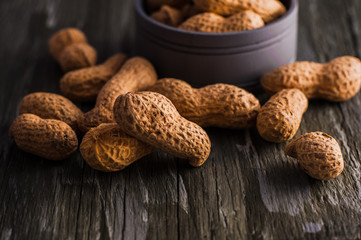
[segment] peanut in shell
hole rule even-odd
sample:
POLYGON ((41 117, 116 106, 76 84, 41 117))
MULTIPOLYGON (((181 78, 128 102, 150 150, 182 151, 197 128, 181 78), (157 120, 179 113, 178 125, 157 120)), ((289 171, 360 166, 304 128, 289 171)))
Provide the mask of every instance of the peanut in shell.
POLYGON ((361 61, 357 58, 350 56, 342 56, 324 64, 305 61, 292 63, 278 68, 264 75, 261 80, 261 85, 269 94, 273 94, 283 89, 296 88, 300 89, 309 99, 316 98, 327 99, 325 100, 336 102, 346 101, 354 96, 359 92, 361 85, 361 61))
POLYGON ((210 85, 197 89, 192 87, 184 81, 170 78, 159 79, 153 86, 147 89, 150 91, 157 92, 169 98, 182 116, 188 120, 193 122, 203 127, 214 127, 238 129, 248 128, 255 125, 257 115, 260 109, 260 104, 258 100, 255 96, 243 89, 232 85, 219 83, 210 85))
POLYGON ((207 159, 210 153, 211 145, 208 135, 201 127, 194 123, 187 120, 180 115, 170 100, 158 93, 152 92, 139 92, 135 93, 127 93, 118 97, 114 105, 114 116, 117 123, 123 131, 141 141, 146 143, 171 155, 181 158, 188 159, 190 164, 195 167, 201 166, 207 159))
POLYGON ((53 119, 43 119, 33 114, 22 114, 15 119, 10 128, 10 136, 14 138, 16 145, 21 149, 25 151, 44 158, 47 159, 56 161, 66 159, 76 151, 78 146, 78 142, 76 134, 70 126, 62 121, 53 119))
POLYGON ((341 149, 339 145, 335 139, 329 135, 325 133, 321 132, 311 132, 302 135, 292 141, 286 146, 285 150, 285 154, 293 158, 296 158, 301 166, 307 174, 316 179, 323 180, 328 180, 334 178, 341 174, 344 168, 344 162, 341 149))
POLYGON ((149 154, 154 151, 154 147, 142 142, 135 138, 130 136, 121 130, 117 123, 103 123, 87 132, 83 138, 80 148, 81 155, 90 167, 97 170, 107 172, 112 172, 121 170, 144 156, 149 154))

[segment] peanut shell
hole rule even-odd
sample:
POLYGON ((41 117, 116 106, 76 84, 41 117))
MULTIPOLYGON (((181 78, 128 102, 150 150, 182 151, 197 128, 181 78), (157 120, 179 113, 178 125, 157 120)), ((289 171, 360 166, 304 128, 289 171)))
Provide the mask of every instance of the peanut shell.
POLYGON ((62 160, 68 158, 71 154, 77 150, 78 142, 76 134, 69 125, 59 120, 49 119, 43 119, 33 114, 22 114, 15 119, 10 128, 10 136, 14 138, 16 144, 20 149, 38 156, 51 160, 62 160))
POLYGON ((285 150, 285 154, 293 158, 297 158, 300 165, 304 170, 307 174, 316 179, 323 180, 328 180, 337 177, 343 171, 344 167, 344 161, 342 156, 342 152, 339 145, 335 139, 329 135, 325 133, 321 132, 311 132, 300 136, 292 141, 286 146, 285 150))
POLYGON ((129 93, 119 96, 115 102, 114 107, 114 112, 115 120, 123 131, 132 136, 171 155, 181 158, 188 159, 190 164, 195 167, 201 166, 207 159, 210 153, 211 145, 208 135, 200 126, 183 118, 177 111, 171 101, 161 94, 152 92, 138 92, 136 93, 129 93))
POLYGON ((304 113, 307 109, 308 105, 308 101, 307 97, 303 93, 303 92, 297 89, 285 89, 272 96, 261 108, 257 117, 257 127, 258 131, 262 138, 270 142, 284 142, 292 139, 298 130, 304 113))
POLYGON ((123 169, 132 163, 154 151, 154 148, 147 144, 140 141, 135 138, 128 135, 121 130, 117 123, 104 123, 88 131, 85 135, 80 146, 80 151, 84 159, 88 164, 91 167, 97 170, 108 172, 118 171, 123 169))
POLYGON ((242 31, 256 29, 264 26, 264 23, 261 17, 257 14, 251 11, 243 11, 228 18, 223 17, 214 13, 210 13, 210 12, 198 14, 190 18, 181 24, 178 29, 181 29, 191 31, 205 32, 220 33, 242 31))
POLYGON ((59 63, 63 71, 66 72, 75 70, 92 66, 94 66, 96 62, 97 58, 97 53, 95 49, 91 46, 86 43, 81 43, 77 44, 74 44, 70 46, 65 48, 61 54, 60 53, 59 63))
POLYGON ((264 22, 267 23, 273 21, 286 13, 286 9, 280 1, 276 0, 194 0, 194 4, 201 9, 206 12, 212 12, 220 15, 227 16, 231 15, 236 14, 242 11, 250 10, 256 13, 261 16, 264 22))
POLYGON ((336 102, 345 101, 353 97, 359 92, 361 85, 361 61, 357 58, 349 56, 343 56, 324 64, 304 61, 305 62, 297 62, 280 67, 264 75, 261 80, 261 83, 266 92, 272 94, 286 88, 297 88, 304 92, 308 98, 320 98, 336 102))
POLYGON ((91 111, 84 114, 83 117, 78 120, 78 125, 84 133, 90 129, 90 128, 95 127, 103 123, 109 123, 114 122, 113 113, 114 100, 120 95, 129 92, 133 92, 147 88, 154 84, 157 79, 157 75, 151 63, 145 59, 140 57, 135 57, 126 61, 119 71, 106 83, 100 91, 97 98, 95 107, 91 111))
POLYGON ((122 54, 116 54, 110 58, 102 64, 93 67, 85 68, 69 72, 64 75, 60 81, 60 89, 63 94, 69 98, 75 101, 86 102, 91 101, 95 101, 98 94, 101 89, 104 85, 120 68, 126 60, 126 55, 122 54))
POLYGON ((71 45, 81 43, 86 43, 87 39, 85 35, 81 30, 74 28, 67 28, 60 30, 51 36, 50 40, 49 41, 49 50, 54 60, 59 61, 61 53, 62 53, 65 48, 71 45))
POLYGON ((93 66, 96 62, 97 56, 97 52, 93 47, 88 44, 87 39, 83 32, 81 30, 74 28, 66 28, 59 31, 52 35, 49 41, 49 50, 52 56, 60 65, 63 71, 69 71, 81 68, 93 66))
POLYGON ((217 84, 209 85, 199 89, 192 88, 188 83, 177 79, 165 78, 158 81, 147 90, 159 93, 170 99, 181 115, 185 118, 203 127, 217 127, 238 129, 251 127, 255 125, 257 116, 260 106, 258 99, 243 89, 232 85, 224 84, 217 84))
POLYGON ((83 116, 83 112, 75 105, 71 101, 64 97, 60 95, 51 93, 41 92, 37 92, 35 93, 31 93, 24 97, 20 103, 19 110, 20 114, 26 113, 30 113, 38 116, 44 119, 53 119, 60 120, 64 122, 70 126, 74 131, 78 132, 77 119, 83 116))

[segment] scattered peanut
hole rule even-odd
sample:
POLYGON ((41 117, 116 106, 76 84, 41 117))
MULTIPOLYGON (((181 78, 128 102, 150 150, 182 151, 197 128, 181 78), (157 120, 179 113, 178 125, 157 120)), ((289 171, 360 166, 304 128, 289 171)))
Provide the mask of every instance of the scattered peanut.
POLYGON ((304 113, 307 109, 308 105, 308 100, 306 96, 300 90, 296 89, 285 89, 272 96, 261 109, 257 117, 257 127, 258 131, 262 138, 270 142, 284 142, 292 139, 298 130, 304 113))
POLYGON ((93 168, 97 170, 108 172, 118 171, 123 169, 130 164, 154 151, 154 148, 149 145, 138 140, 128 135, 121 130, 117 123, 103 123, 87 132, 84 137, 80 146, 80 151, 85 161, 93 168))
POLYGON ((100 90, 104 85, 120 68, 126 60, 126 56, 123 54, 116 54, 110 58, 102 64, 93 67, 85 68, 69 72, 63 76, 63 77, 60 81, 60 89, 63 94, 69 98, 75 101, 87 102, 88 101, 95 101, 96 98, 100 90))
POLYGON ((312 177, 316 179, 323 180, 328 180, 336 177, 343 171, 344 167, 344 161, 342 156, 342 152, 339 145, 335 139, 329 135, 325 133, 321 132, 311 132, 303 135, 297 138, 288 144, 285 149, 285 154, 291 157, 298 159, 299 163, 306 173, 312 177))
POLYGON ((78 125, 84 133, 90 129, 90 128, 95 127, 103 123, 107 123, 114 122, 113 113, 113 107, 115 99, 121 94, 123 94, 140 90, 145 89, 154 84, 157 79, 157 75, 151 63, 145 59, 140 57, 135 57, 126 61, 119 71, 106 83, 100 91, 97 98, 95 108, 83 115, 83 117, 78 119, 78 125))
POLYGON ((191 165, 197 167, 202 165, 207 159, 210 152, 211 144, 208 135, 200 126, 181 117, 174 106, 169 99, 158 93, 150 92, 140 92, 136 93, 129 93, 119 96, 115 102, 114 107, 114 116, 121 129, 128 134, 152 146, 177 157, 188 159, 191 165))
POLYGON ((80 109, 69 100, 61 95, 51 93, 39 92, 35 92, 37 93, 32 93, 24 97, 20 103, 19 110, 20 114, 27 113, 34 114, 44 119, 53 119, 60 120, 64 122, 70 126, 74 131, 78 132, 77 119, 81 117, 83 113, 80 109))
POLYGON ((176 79, 166 78, 158 81, 147 90, 157 92, 169 98, 183 117, 203 127, 215 126, 216 127, 233 128, 238 129, 251 127, 255 125, 256 119, 260 106, 258 99, 243 89, 237 87, 232 85, 224 84, 214 84, 198 89, 193 89, 188 83, 176 79))
POLYGON ((297 62, 280 67, 267 74, 262 77, 261 82, 262 86, 267 92, 272 94, 286 88, 297 88, 303 91, 308 98, 322 98, 327 100, 336 102, 348 100, 354 96, 360 90, 361 82, 361 61, 354 57, 348 56, 344 56, 335 59, 328 63, 323 64, 311 62, 297 62))
POLYGON ((250 10, 256 13, 261 16, 265 23, 270 22, 280 17, 286 12, 286 8, 284 6, 280 1, 276 0, 216 0, 194 0, 194 4, 204 11, 207 12, 212 12, 220 15, 227 16, 239 13, 240 11, 250 10))
POLYGON ((59 63, 61 67, 65 72, 74 70, 86 67, 92 66, 96 63, 97 55, 96 50, 91 46, 87 43, 87 39, 82 31, 78 29, 74 28, 67 28, 61 30, 57 32, 50 38, 49 43, 49 50, 53 58, 59 63))
POLYGON ((241 31, 249 30, 259 28, 264 26, 264 23, 261 17, 257 14, 251 11, 243 11, 228 18, 223 17, 214 13, 210 13, 210 12, 198 14, 188 19, 179 26, 179 30, 180 29, 191 31, 207 32, 218 33, 230 32, 241 31))
POLYGON ((51 160, 61 160, 69 157, 73 152, 77 150, 78 142, 76 134, 69 125, 59 120, 49 119, 44 119, 32 114, 22 114, 14 120, 10 128, 10 136, 14 138, 15 142, 20 149, 38 156, 51 160))
POLYGON ((171 7, 167 5, 163 5, 158 11, 154 12, 150 15, 150 17, 159 22, 170 26, 177 27, 183 20, 183 14, 181 10, 171 7))

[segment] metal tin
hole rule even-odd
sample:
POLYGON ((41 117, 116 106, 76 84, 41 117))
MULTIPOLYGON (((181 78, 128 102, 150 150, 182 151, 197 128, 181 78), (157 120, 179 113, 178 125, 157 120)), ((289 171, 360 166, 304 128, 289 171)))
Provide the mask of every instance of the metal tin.
POLYGON ((144 0, 135 0, 136 20, 137 24, 136 51, 137 55, 145 57, 153 63, 160 77, 170 77, 184 80, 197 87, 215 83, 227 83, 245 87, 257 85, 262 75, 278 67, 295 61, 297 52, 298 10, 298 0, 282 0, 288 10, 285 15, 261 28, 242 32, 222 33, 206 33, 185 31, 159 23, 148 16, 144 9, 144 0))

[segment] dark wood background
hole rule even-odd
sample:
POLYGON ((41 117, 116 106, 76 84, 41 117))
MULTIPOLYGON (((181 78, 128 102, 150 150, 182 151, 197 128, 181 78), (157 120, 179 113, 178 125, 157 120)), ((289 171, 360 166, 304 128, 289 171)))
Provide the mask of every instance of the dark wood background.
MULTIPOLYGON (((262 140, 255 129, 237 131, 218 129, 207 129, 213 145, 210 158, 202 168, 190 168, 186 162, 156 151, 122 171, 115 173, 104 173, 92 170, 82 159, 79 152, 66 161, 51 162, 21 151, 8 136, 8 128, 17 114, 17 107, 22 97, 31 92, 40 91, 59 92, 58 81, 63 74, 57 64, 50 58, 47 48, 47 42, 51 34, 63 27, 78 27, 84 30, 90 42, 98 51, 100 61, 117 52, 132 54, 134 35, 134 20, 131 0, 90 1, 86 0, 37 0, 1 0, 0 5, 0 161, 0 239, 350 239, 361 238, 361 184, 360 180, 361 114, 361 94, 344 103, 335 103, 319 100, 311 101, 297 135, 312 131, 321 130, 334 136, 340 144, 345 158, 345 171, 336 179, 329 181, 315 181, 302 172, 296 162, 283 154, 284 144, 271 144, 262 140)), ((300 0, 300 15, 298 59, 325 62, 342 55, 361 56, 361 0, 300 0)), ((258 92, 256 96, 265 101, 268 96, 258 92)))

